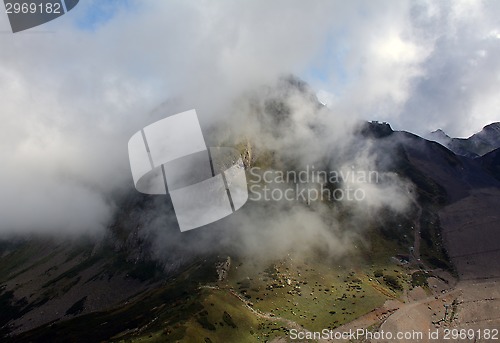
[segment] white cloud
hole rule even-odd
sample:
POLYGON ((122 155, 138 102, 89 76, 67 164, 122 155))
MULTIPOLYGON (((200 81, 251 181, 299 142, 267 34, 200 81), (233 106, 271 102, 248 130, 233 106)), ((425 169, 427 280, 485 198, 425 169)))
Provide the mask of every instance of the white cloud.
MULTIPOLYGON (((4 133, 0 138, 0 185, 2 192, 0 203, 0 231, 5 232, 42 229, 61 230, 72 226, 74 231, 91 230, 103 225, 113 212, 113 202, 108 195, 130 182, 125 142, 140 127, 172 113, 151 110, 166 100, 180 97, 179 110, 196 108, 203 126, 210 124, 213 118, 232 114, 223 112, 238 94, 261 84, 271 82, 281 73, 307 74, 312 63, 327 50, 335 57, 328 61, 331 85, 323 80, 324 92, 335 94, 330 105, 335 112, 347 117, 360 116, 370 119, 386 119, 398 128, 422 132, 441 127, 453 135, 468 134, 490 121, 499 119, 498 87, 500 71, 497 18, 500 13, 498 2, 451 3, 388 1, 346 3, 327 1, 263 1, 241 2, 135 1, 129 10, 118 11, 112 19, 90 31, 82 31, 73 24, 90 4, 82 1, 73 11, 42 28, 54 33, 0 34, 0 119, 4 133), (39 215, 33 216, 37 211, 47 213, 46 221, 39 215), (345 75, 337 75, 340 69, 345 75)), ((0 29, 8 30, 6 15, 0 15, 0 29)))

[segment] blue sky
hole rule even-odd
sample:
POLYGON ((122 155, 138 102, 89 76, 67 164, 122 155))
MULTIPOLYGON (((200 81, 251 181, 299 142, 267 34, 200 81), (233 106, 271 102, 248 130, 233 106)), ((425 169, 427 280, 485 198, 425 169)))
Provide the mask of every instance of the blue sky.
POLYGON ((132 10, 136 4, 133 0, 80 0, 78 7, 75 7, 75 24, 80 29, 93 31, 98 29, 100 26, 105 24, 112 20, 120 11, 127 10, 132 10))

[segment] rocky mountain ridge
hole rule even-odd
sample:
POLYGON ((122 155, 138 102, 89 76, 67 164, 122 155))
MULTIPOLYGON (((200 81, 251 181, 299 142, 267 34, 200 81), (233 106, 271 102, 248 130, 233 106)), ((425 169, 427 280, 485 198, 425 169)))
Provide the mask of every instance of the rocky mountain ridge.
POLYGON ((500 122, 495 122, 485 126, 480 132, 474 134, 468 138, 454 138, 450 137, 441 129, 431 132, 427 138, 435 141, 445 146, 454 152, 459 155, 475 158, 476 157, 482 156, 500 147, 500 122))

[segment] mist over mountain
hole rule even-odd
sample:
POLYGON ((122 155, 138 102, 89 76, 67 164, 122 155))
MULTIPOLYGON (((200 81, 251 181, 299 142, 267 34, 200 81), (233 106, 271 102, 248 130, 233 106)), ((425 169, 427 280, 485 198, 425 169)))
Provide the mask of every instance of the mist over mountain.
MULTIPOLYGON (((412 280, 415 266, 432 271, 452 286, 457 280, 474 280, 500 277, 500 269, 489 262, 500 257, 496 230, 500 221, 496 205, 500 199, 499 163, 497 149, 477 159, 457 154, 439 144, 404 131, 394 131, 388 123, 341 117, 320 103, 308 85, 296 77, 287 76, 241 95, 228 109, 233 114, 230 120, 215 122, 207 132, 208 145, 236 146, 242 155, 251 187, 253 168, 270 171, 299 171, 314 165, 317 170, 336 171, 378 171, 378 182, 369 183, 347 178, 339 183, 324 182, 331 189, 343 189, 347 186, 362 190, 366 196, 358 202, 345 199, 302 201, 251 201, 233 215, 199 229, 180 233, 169 197, 138 194, 132 187, 114 199, 116 206, 112 221, 103 234, 92 238, 54 238, 44 235, 20 235, 2 241, 0 265, 3 271, 1 300, 8 310, 0 317, 4 338, 13 341, 106 340, 118 337, 140 337, 158 332, 167 340, 177 337, 194 337, 190 330, 201 330, 206 337, 218 337, 227 333, 212 330, 211 315, 197 308, 207 306, 206 297, 217 296, 202 287, 226 290, 250 297, 260 311, 265 311, 267 304, 291 296, 313 300, 315 291, 312 287, 309 295, 294 288, 286 296, 270 291, 294 282, 308 290, 304 277, 310 268, 335 268, 331 273, 342 273, 354 269, 367 291, 373 289, 369 280, 377 268, 401 268, 401 281, 383 281, 378 297, 405 287, 404 274, 412 280), (290 271, 299 268, 300 273, 282 280, 264 271, 278 266, 288 260, 290 271), (92 332, 84 332, 78 328, 81 323, 100 327, 92 332), (479 222, 471 221, 477 214, 488 220, 479 222), (180 312, 187 314, 183 320, 177 317, 180 312), (163 323, 155 322, 156 317, 163 318, 163 323), (242 283, 254 284, 247 288, 242 283), (146 309, 151 315, 141 314, 146 309)), ((494 129, 486 129, 474 139, 493 144, 498 139, 494 129)), ((255 328, 247 332, 233 327, 232 336, 251 332, 274 336, 273 332, 255 328)), ((245 309, 219 309, 217 299, 214 311, 230 312, 232 317, 247 314, 245 309)), ((156 111, 174 111, 167 102, 156 111)), ((237 322, 236 327, 247 325, 248 318, 237 322)), ((343 317, 336 317, 339 325, 349 321, 343 317)))
MULTIPOLYGON (((82 0, 71 12, 32 30, 12 34, 7 13, 0 13, 0 191, 0 342, 270 342, 323 341, 311 335, 327 330, 332 335, 364 328, 368 332, 438 332, 442 338, 447 329, 472 330, 471 341, 500 328, 499 206, 500 200, 500 58, 500 1, 360 1, 302 0, 202 1, 82 0), (181 232, 170 195, 145 195, 135 190, 126 146, 131 136, 154 122, 195 108, 207 147, 231 147, 240 154, 246 175, 249 201, 233 214, 198 229, 181 232)), ((224 161, 234 165, 237 156, 224 156, 224 161)), ((362 336, 355 341, 374 341, 362 336)), ((415 336, 406 341, 425 341, 415 336)))
MULTIPOLYGON (((86 15, 95 7, 110 7, 97 1, 90 1, 46 27, 56 35, 25 34, 2 37, 0 84, 2 99, 1 121, 6 133, 1 138, 3 168, 0 174, 5 201, 0 208, 0 234, 51 232, 56 235, 102 234, 111 222, 117 205, 110 194, 125 192, 130 177, 125 146, 129 137, 140 128, 165 116, 165 112, 151 110, 167 99, 181 99, 170 113, 197 108, 202 127, 209 127, 217 120, 230 116, 229 104, 243 93, 273 82, 280 75, 291 73, 308 79, 315 89, 329 93, 331 109, 349 118, 386 120, 396 128, 421 133, 439 127, 456 135, 469 134, 496 118, 498 105, 498 49, 497 6, 489 2, 427 3, 423 2, 373 3, 356 2, 341 4, 329 1, 287 3, 258 1, 240 7, 228 0, 210 6, 200 3, 130 1, 108 16, 86 15), (110 18, 95 27, 82 25, 90 17, 110 18), (284 29, 274 29, 279 21, 284 29), (324 70, 319 78, 314 70, 324 70), (32 170, 37 170, 37 178, 32 177, 32 170)), ((8 29, 8 17, 0 16, 0 27, 8 29)))

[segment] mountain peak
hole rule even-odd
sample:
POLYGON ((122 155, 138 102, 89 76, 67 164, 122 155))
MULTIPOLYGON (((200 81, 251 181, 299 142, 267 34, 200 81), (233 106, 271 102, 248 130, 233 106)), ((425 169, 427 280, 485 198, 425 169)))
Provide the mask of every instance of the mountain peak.
POLYGON ((493 134, 494 135, 500 135, 500 122, 496 122, 492 123, 483 127, 482 131, 479 132, 478 135, 483 133, 489 135, 493 134))
POLYGON ((440 129, 438 129, 434 131, 430 133, 432 134, 436 134, 443 135, 447 137, 449 137, 443 130, 439 128, 440 129))
POLYGON ((430 140, 433 140, 445 146, 457 154, 463 156, 474 157, 481 156, 500 147, 500 122, 495 122, 485 126, 480 132, 474 134, 467 139, 459 138, 450 138, 443 130, 439 129, 432 132, 426 137, 430 140))
POLYGON ((451 140, 451 136, 450 138, 442 129, 438 129, 428 134, 426 138, 429 140, 435 141, 447 147, 451 140))

